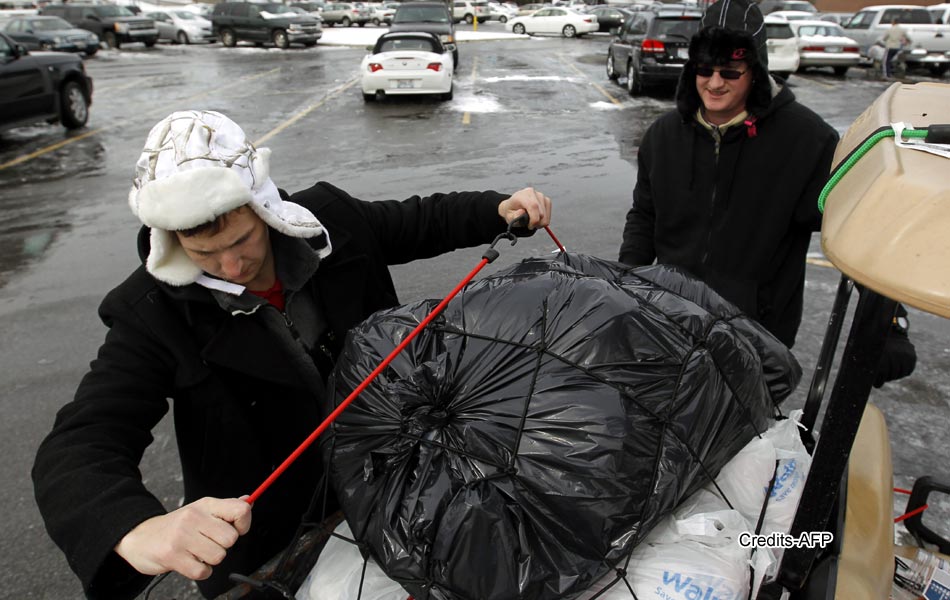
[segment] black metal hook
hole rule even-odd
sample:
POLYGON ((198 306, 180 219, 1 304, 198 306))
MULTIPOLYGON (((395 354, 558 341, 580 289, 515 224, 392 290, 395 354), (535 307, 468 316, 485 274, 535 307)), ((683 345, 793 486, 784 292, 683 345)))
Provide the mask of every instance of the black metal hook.
POLYGON ((526 213, 508 223, 507 230, 495 237, 489 248, 484 252, 483 257, 490 263, 497 259, 499 254, 495 247, 502 239, 508 239, 513 247, 517 242, 517 237, 511 230, 516 227, 527 227, 529 220, 529 215, 526 213))

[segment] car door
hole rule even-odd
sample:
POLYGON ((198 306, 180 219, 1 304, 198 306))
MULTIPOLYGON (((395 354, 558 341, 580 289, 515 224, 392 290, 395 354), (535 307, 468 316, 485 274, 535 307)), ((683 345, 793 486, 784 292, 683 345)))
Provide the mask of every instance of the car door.
POLYGON ((50 85, 40 64, 28 55, 18 56, 11 39, 0 35, 0 124, 9 124, 35 116, 51 115, 55 113, 55 92, 50 85))
POLYGON ((844 26, 848 36, 858 42, 861 55, 867 56, 868 48, 876 42, 877 34, 870 29, 871 25, 875 18, 876 14, 874 11, 860 11, 844 26))
POLYGON ((637 63, 641 44, 647 30, 648 24, 647 20, 641 15, 637 15, 629 21, 621 31, 620 39, 617 48, 619 51, 615 56, 615 64, 622 72, 625 71, 627 62, 632 60, 635 64, 637 63))
POLYGON ((11 19, 3 30, 14 43, 21 44, 29 50, 35 50, 40 48, 40 42, 30 29, 29 22, 25 19, 11 19))

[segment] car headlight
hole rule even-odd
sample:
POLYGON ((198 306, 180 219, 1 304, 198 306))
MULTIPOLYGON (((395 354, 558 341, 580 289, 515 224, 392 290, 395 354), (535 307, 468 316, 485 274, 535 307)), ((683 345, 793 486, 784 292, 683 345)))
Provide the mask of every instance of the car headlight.
POLYGON ((114 26, 114 30, 119 33, 128 33, 129 29, 129 25, 126 23, 115 23, 114 26))
POLYGON ((58 46, 59 45, 63 44, 64 40, 63 38, 59 36, 55 36, 52 41, 53 41, 53 44, 58 46))
POLYGON ((450 43, 454 41, 453 36, 449 34, 444 34, 440 35, 440 41, 443 43, 450 43))

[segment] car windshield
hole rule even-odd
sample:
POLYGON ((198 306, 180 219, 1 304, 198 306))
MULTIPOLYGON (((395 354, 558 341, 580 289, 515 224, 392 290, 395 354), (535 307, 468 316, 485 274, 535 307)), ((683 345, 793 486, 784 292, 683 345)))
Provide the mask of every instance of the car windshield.
POLYGON ((687 41, 698 31, 700 23, 700 18, 673 18, 669 19, 665 18, 659 18, 655 20, 655 31, 654 35, 658 37, 663 36, 683 39, 687 41))
POLYGON ((413 51, 436 52, 436 47, 431 39, 415 38, 400 38, 395 39, 383 39, 376 52, 407 51, 413 51))
POLYGON ((29 21, 29 28, 35 31, 50 31, 71 29, 74 27, 63 19, 56 17, 52 17, 47 19, 38 19, 29 21))
POLYGON ((191 12, 187 11, 177 11, 172 13, 177 17, 183 20, 193 20, 197 18, 195 14, 191 12))
POLYGON ((419 22, 442 23, 448 23, 449 21, 447 10, 441 7, 433 6, 420 6, 412 7, 402 6, 396 12, 394 18, 394 23, 419 22))
POLYGON ((789 39, 794 37, 794 34, 790 26, 784 23, 766 23, 766 34, 768 39, 789 39))
POLYGON ((100 5, 95 8, 96 14, 101 17, 111 17, 132 16, 136 16, 130 11, 124 7, 113 5, 100 5))

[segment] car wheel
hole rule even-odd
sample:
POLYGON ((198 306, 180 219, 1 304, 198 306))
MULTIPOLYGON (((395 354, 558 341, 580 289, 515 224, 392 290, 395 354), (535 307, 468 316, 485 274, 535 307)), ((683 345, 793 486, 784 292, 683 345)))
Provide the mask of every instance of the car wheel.
POLYGON ((287 49, 290 45, 289 40, 285 31, 281 29, 278 29, 273 32, 272 36, 272 40, 275 45, 276 46, 281 49, 287 49))
POLYGON ((567 38, 572 38, 576 37, 576 30, 574 26, 570 25, 565 25, 562 31, 562 35, 567 38))
POLYGON ((92 48, 87 48, 85 51, 85 55, 88 57, 94 56, 98 51, 100 49, 97 47, 90 47, 92 48))
POLYGON ((65 84, 61 91, 60 97, 61 111, 60 120, 65 127, 69 129, 76 129, 84 126, 88 119, 88 102, 84 93, 80 85, 74 81, 70 81, 65 84))
POLYGON ((232 47, 236 46, 236 39, 235 35, 233 31, 229 29, 223 29, 220 34, 222 44, 226 47, 232 47))
POLYGON ((347 28, 351 26, 351 20, 347 17, 343 17, 340 23, 343 27, 347 27, 347 28))
POLYGON ((317 42, 315 41, 309 41, 304 43, 304 46, 308 48, 311 48, 317 45, 317 42))
POLYGON ((377 27, 380 26, 380 21, 377 17, 372 20, 372 24, 377 27))
POLYGON ((503 24, 507 23, 508 19, 507 17, 503 15, 499 18, 499 22, 503 24))
POLYGON ((453 68, 456 72, 457 71, 459 63, 459 59, 458 50, 456 49, 457 50, 453 50, 453 68))
POLYGON ((454 86, 452 86, 449 91, 441 95, 441 97, 443 101, 450 101, 453 99, 454 95, 454 86))
POLYGON ((525 34, 526 32, 525 26, 521 23, 516 23, 513 27, 512 31, 516 34, 525 34))
POLYGON ((375 97, 375 94, 362 93, 363 98, 364 102, 370 102, 374 101, 375 97))
POLYGON ((103 40, 107 48, 113 48, 117 49, 120 45, 116 38, 115 34, 110 31, 106 31, 103 36, 103 40))
POLYGON ((633 62, 628 63, 627 72, 627 87, 628 93, 632 96, 639 95, 642 91, 642 83, 637 73, 633 62))
POLYGON ((474 22, 474 18, 472 14, 468 14, 466 15, 465 16, 465 22, 470 25, 474 22))
POLYGON ((839 77, 844 77, 846 74, 849 68, 848 66, 836 66, 832 69, 834 70, 834 74, 839 77))
POLYGON ((157 38, 152 38, 144 40, 144 45, 149 48, 150 48, 155 46, 157 42, 157 38))
POLYGON ((620 74, 616 70, 614 56, 612 52, 608 52, 608 55, 606 65, 606 69, 607 75, 609 80, 615 81, 618 79, 620 74))
POLYGON ((180 30, 177 35, 177 42, 182 45, 187 45, 191 43, 186 32, 180 30))

